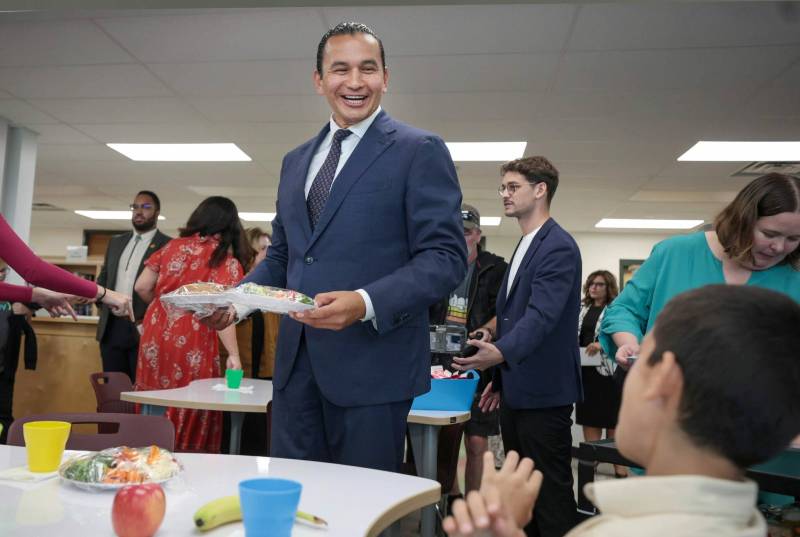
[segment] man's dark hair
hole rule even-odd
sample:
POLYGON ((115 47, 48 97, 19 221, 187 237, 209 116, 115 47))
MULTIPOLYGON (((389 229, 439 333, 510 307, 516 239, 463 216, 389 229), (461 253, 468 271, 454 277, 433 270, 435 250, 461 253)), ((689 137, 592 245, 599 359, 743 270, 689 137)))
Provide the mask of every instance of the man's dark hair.
POLYGON ((225 259, 229 251, 244 267, 248 260, 249 246, 246 242, 245 235, 238 215, 238 211, 233 201, 228 198, 219 196, 215 196, 204 199, 190 216, 185 227, 179 229, 180 237, 188 237, 198 233, 201 237, 219 235, 219 243, 212 255, 208 265, 212 268, 219 266, 225 259))
POLYGON ((148 196, 153 200, 155 207, 156 210, 160 212, 160 200, 158 196, 153 192, 148 190, 143 190, 138 192, 136 196, 144 195, 148 196))
POLYGON ((350 21, 352 22, 342 22, 327 31, 322 37, 318 46, 316 60, 316 67, 317 73, 321 76, 323 75, 322 66, 325 46, 330 38, 339 35, 353 35, 360 33, 369 35, 376 39, 379 45, 382 65, 382 69, 386 70, 386 64, 384 47, 381 39, 377 36, 373 30, 364 24, 350 21))
POLYGON ((516 172, 523 176, 532 184, 543 182, 547 185, 547 201, 549 206, 551 203, 558 186, 559 178, 558 172, 554 165, 546 158, 542 156, 534 156, 521 158, 507 162, 501 168, 501 176, 508 172, 516 172))
POLYGON ((680 294, 670 301, 660 314, 654 328, 655 348, 646 365, 658 364, 666 350, 674 353, 684 377, 680 406, 679 425, 696 445, 716 452, 743 469, 766 460, 782 451, 800 431, 800 358, 800 305, 784 294, 758 287, 731 285, 711 285, 680 294))

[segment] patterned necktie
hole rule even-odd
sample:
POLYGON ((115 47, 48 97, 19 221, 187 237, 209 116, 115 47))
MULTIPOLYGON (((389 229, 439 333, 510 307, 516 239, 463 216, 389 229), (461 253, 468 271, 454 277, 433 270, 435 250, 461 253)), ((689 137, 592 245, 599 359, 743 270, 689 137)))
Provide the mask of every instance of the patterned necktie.
POLYGON ((328 199, 331 187, 336 171, 341 153, 341 144, 343 140, 351 134, 351 130, 341 129, 335 132, 333 136, 333 141, 329 152, 322 166, 316 176, 309 191, 307 199, 307 207, 312 230, 315 228, 321 214, 328 199))

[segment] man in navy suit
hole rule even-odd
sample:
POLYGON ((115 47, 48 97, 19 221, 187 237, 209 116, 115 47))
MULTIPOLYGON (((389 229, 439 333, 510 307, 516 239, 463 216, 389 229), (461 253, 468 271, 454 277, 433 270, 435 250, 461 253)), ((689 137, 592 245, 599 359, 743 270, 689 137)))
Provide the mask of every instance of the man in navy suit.
MULTIPOLYGON (((329 122, 316 136, 289 153, 283 160, 272 243, 265 258, 244 281, 299 290, 316 299, 317 308, 281 319, 273 384, 272 456, 333 462, 396 471, 402 459, 407 416, 413 397, 430 390, 428 307, 457 286, 466 273, 466 254, 460 214, 461 196, 454 165, 441 138, 394 120, 379 107, 389 79, 382 43, 366 25, 344 22, 326 33, 319 44, 314 81, 317 93, 326 97, 333 113, 329 122)), ((216 327, 224 326, 234 314, 229 310, 216 313, 209 322, 216 327)))
POLYGON ((549 208, 558 184, 558 171, 545 157, 527 157, 506 163, 502 168, 502 181, 499 191, 503 199, 505 216, 516 217, 523 234, 505 276, 497 301, 496 332, 493 343, 486 341, 469 341, 481 349, 471 358, 455 359, 463 369, 495 367, 495 379, 482 394, 481 407, 490 411, 502 402, 500 413, 501 432, 506 451, 514 450, 531 459, 545 476, 532 521, 525 529, 527 536, 561 537, 577 523, 571 464, 571 416, 573 404, 582 398, 578 344, 576 334, 580 304, 581 272, 580 252, 573 238, 550 217, 549 208))

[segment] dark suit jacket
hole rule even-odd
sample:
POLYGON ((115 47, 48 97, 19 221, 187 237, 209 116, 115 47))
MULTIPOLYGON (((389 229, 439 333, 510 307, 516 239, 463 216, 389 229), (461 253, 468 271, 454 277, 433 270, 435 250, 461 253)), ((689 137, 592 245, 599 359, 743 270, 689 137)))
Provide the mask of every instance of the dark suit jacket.
POLYGON ((580 306, 581 278, 581 259, 579 250, 573 238, 551 218, 538 231, 520 265, 513 283, 508 281, 509 271, 506 272, 497 302, 497 346, 506 360, 496 369, 500 376, 503 404, 513 409, 529 409, 546 408, 571 404, 582 399, 579 350, 576 334, 580 306), (506 290, 510 284, 512 290, 506 299, 506 290))
POLYGON ((310 227, 304 191, 309 165, 315 150, 328 132, 328 124, 315 137, 285 156, 278 191, 277 215, 272 223, 273 235, 267 258, 244 280, 294 289, 311 296, 327 291, 365 289, 374 305, 377 330, 371 322, 358 322, 338 332, 305 327, 287 316, 281 320, 273 384, 279 389, 286 384, 304 333, 316 381, 326 399, 340 406, 355 406, 407 400, 430 389, 428 307, 458 285, 466 273, 466 250, 460 214, 461 195, 454 166, 441 138, 399 122, 380 112, 333 183, 330 195, 314 231, 310 227))
MULTIPOLYGON (((133 231, 129 231, 122 234, 114 236, 110 241, 106 252, 103 265, 97 279, 97 284, 113 290, 116 284, 117 272, 120 258, 125 247, 133 235, 133 231)), ((146 260, 150 255, 165 245, 172 238, 157 230, 147 249, 137 270, 137 277, 141 274, 146 260)), ((101 342, 107 326, 110 310, 107 306, 101 305, 96 339, 101 342)), ((148 305, 134 292, 133 297, 134 316, 138 322, 142 319, 148 305)))

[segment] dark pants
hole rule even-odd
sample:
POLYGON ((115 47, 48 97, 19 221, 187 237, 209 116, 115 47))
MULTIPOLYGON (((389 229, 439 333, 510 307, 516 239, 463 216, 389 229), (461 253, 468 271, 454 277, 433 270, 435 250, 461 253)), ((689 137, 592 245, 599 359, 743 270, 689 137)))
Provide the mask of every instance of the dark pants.
POLYGON ((571 466, 571 422, 572 405, 551 408, 514 410, 501 405, 500 420, 501 432, 506 452, 516 450, 521 456, 533 459, 536 468, 543 473, 544 478, 541 490, 534 509, 533 520, 525 528, 525 532, 528 537, 562 537, 577 524, 577 507, 573 487, 573 476, 571 466))
POLYGON ((139 342, 139 334, 134 324, 128 319, 110 315, 105 333, 100 344, 103 372, 122 372, 127 374, 135 384, 135 379, 139 342))
POLYGON ((273 397, 270 455, 274 457, 329 462, 389 471, 399 471, 403 456, 406 424, 412 400, 375 405, 352 407, 340 407, 325 399, 315 381, 306 345, 303 340, 287 385, 282 389, 274 389, 273 397))

